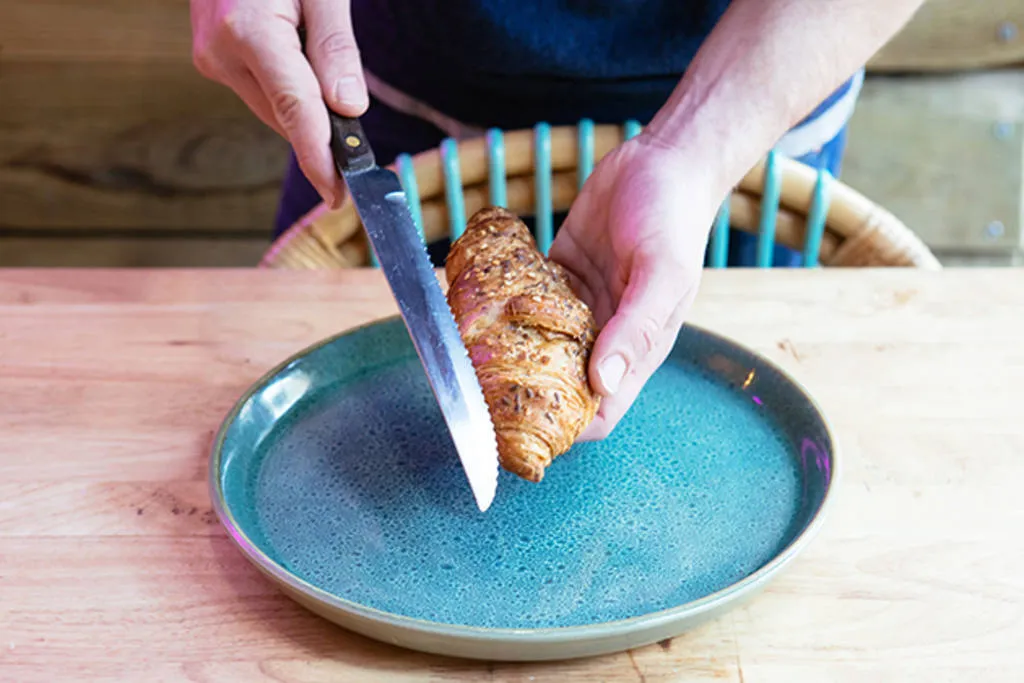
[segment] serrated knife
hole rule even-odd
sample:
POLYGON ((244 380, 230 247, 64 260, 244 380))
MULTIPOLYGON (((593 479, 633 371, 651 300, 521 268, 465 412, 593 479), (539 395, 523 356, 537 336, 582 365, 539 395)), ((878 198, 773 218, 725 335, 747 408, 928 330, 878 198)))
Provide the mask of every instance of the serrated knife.
POLYGON ((498 457, 495 431, 482 390, 448 303, 437 280, 424 243, 417 230, 402 187, 396 174, 377 165, 374 154, 358 119, 345 117, 329 111, 331 122, 331 148, 337 170, 345 181, 378 263, 391 289, 450 433, 479 510, 486 511, 494 500, 498 476, 498 457))

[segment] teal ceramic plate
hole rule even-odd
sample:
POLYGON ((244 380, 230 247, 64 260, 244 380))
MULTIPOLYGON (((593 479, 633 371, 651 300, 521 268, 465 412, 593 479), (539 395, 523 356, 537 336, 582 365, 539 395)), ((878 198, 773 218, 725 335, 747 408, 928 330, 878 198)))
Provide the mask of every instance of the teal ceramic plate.
POLYGON ((834 442, 825 418, 802 389, 767 360, 703 329, 685 326, 671 354, 610 438, 598 443, 580 444, 552 464, 543 482, 535 485, 502 472, 496 501, 486 514, 478 511, 408 335, 396 317, 363 327, 313 346, 274 369, 243 396, 222 425, 211 461, 212 498, 222 521, 246 556, 297 601, 332 621, 374 638, 423 651, 466 657, 505 660, 568 658, 618 651, 674 636, 750 596, 796 555, 817 528, 835 476, 834 442))

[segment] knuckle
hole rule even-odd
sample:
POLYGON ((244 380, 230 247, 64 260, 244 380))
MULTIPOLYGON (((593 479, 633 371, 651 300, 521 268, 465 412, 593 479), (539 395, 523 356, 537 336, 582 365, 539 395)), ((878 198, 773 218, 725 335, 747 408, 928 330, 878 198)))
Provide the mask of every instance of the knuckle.
POLYGON ((217 26, 217 33, 220 38, 235 42, 244 42, 251 33, 252 23, 252 19, 245 11, 233 10, 225 13, 221 16, 217 26))
POLYGON ((341 63, 350 62, 358 62, 360 56, 358 47, 353 37, 341 32, 334 32, 323 37, 317 44, 316 48, 317 52, 322 59, 336 60, 341 63))
POLYGON ((192 55, 192 63, 199 73, 208 78, 219 80, 224 70, 223 65, 225 57, 215 44, 207 40, 198 40, 193 44, 192 55))
POLYGON ((283 91, 272 94, 271 101, 273 110, 278 120, 283 127, 287 129, 294 129, 302 119, 303 99, 293 92, 283 91))
POLYGON ((192 61, 196 68, 206 75, 217 73, 220 69, 219 65, 236 61, 240 52, 257 40, 262 27, 266 23, 265 13, 248 5, 215 9, 200 20, 194 21, 195 37, 192 53, 192 61))
POLYGON ((646 358, 654 352, 658 345, 660 340, 663 327, 657 320, 650 316, 643 316, 637 322, 634 331, 634 345, 638 358, 646 358))
POLYGON ((208 47, 209 46, 197 44, 193 47, 192 54, 192 61, 195 68, 203 75, 211 78, 213 69, 213 59, 208 47))

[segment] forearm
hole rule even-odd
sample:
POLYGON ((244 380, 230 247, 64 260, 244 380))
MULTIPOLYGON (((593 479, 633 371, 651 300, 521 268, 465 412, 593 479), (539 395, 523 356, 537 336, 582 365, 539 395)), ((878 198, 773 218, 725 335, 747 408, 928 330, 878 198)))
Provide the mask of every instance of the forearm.
POLYGON ((717 169, 722 192, 737 181, 788 131, 857 70, 905 24, 924 0, 734 0, 699 52, 669 100, 647 128, 651 140, 672 147, 717 169))

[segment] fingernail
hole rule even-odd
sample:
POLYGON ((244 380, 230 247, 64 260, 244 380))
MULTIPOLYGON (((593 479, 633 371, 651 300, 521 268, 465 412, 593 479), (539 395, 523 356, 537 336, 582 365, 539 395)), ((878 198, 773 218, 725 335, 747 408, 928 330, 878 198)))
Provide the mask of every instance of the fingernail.
POLYGON ((356 76, 343 76, 336 82, 334 91, 337 102, 341 104, 345 104, 360 107, 365 106, 367 102, 367 97, 365 92, 361 86, 360 81, 356 76))
POLYGON ((601 382, 610 395, 617 392, 625 374, 626 370, 626 361, 622 355, 616 354, 607 358, 600 363, 598 367, 598 372, 601 382))

